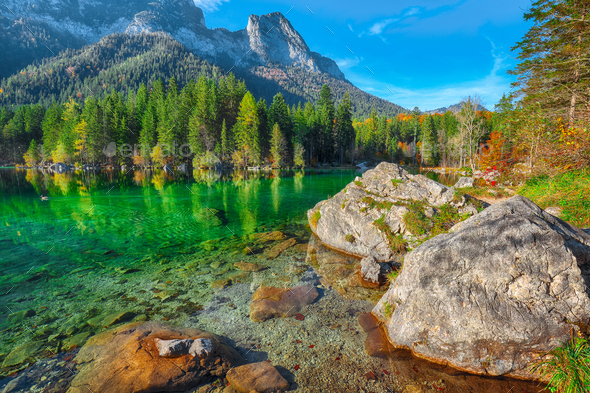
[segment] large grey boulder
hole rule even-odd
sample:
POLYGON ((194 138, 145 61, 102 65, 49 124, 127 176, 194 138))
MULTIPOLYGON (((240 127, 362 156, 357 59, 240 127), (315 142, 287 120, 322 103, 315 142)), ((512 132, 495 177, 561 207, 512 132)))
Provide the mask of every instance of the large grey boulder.
POLYGON ((590 325, 590 302, 588 285, 590 281, 590 236, 583 231, 545 212, 529 200, 521 196, 514 196, 508 200, 498 203, 454 226, 449 233, 437 236, 425 242, 407 255, 401 272, 372 312, 384 320, 389 339, 394 346, 410 349, 415 355, 476 374, 505 375, 528 379, 537 377, 530 374, 528 367, 536 357, 560 345, 581 327, 590 325))
MULTIPOLYGON (((391 246, 386 234, 376 227, 375 221, 384 216, 384 221, 393 236, 401 235, 410 238, 414 235, 407 229, 403 219, 408 210, 407 203, 422 202, 426 209, 435 212, 436 208, 446 204, 459 208, 464 208, 472 203, 461 196, 455 196, 455 190, 421 175, 412 175, 396 164, 383 162, 374 169, 369 170, 332 198, 318 203, 314 208, 307 212, 311 228, 323 243, 334 249, 360 257, 373 256, 377 261, 384 262, 396 259, 397 252, 391 246), (318 211, 320 217, 317 221, 318 211)), ((464 212, 478 212, 474 209, 464 209, 464 212)))

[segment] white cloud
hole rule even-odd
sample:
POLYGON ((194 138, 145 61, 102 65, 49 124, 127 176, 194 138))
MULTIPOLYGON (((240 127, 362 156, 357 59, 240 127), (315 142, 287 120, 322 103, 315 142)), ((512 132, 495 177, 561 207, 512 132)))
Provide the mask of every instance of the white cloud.
POLYGON ((216 11, 217 11, 219 6, 221 6, 223 2, 229 2, 229 0, 193 0, 196 6, 201 8, 205 11, 211 12, 216 11))
POLYGON ((380 35, 385 27, 393 23, 397 22, 414 15, 420 13, 420 7, 410 7, 402 13, 401 17, 395 18, 389 18, 376 23, 372 26, 369 29, 371 35, 380 35))
POLYGON ((394 22, 400 20, 398 19, 390 18, 392 19, 387 19, 380 22, 375 23, 373 26, 371 26, 369 30, 372 35, 377 35, 381 34, 381 33, 386 26, 394 22))
POLYGON ((357 66, 360 62, 359 58, 355 57, 356 58, 342 58, 344 59, 337 58, 333 58, 334 62, 335 61, 339 68, 344 69, 348 69, 352 67, 357 66))

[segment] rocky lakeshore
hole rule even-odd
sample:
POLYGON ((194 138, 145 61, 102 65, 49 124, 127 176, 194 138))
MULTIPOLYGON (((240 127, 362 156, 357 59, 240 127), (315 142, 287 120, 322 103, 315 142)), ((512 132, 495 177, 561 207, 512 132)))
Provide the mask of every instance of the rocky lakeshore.
MULTIPOLYGON (((78 286, 96 282, 94 299, 88 291, 72 291, 59 307, 66 318, 67 324, 58 319, 47 322, 49 312, 43 307, 10 315, 13 325, 22 328, 15 337, 21 339, 11 352, 2 355, 7 377, 0 382, 0 393, 111 392, 156 392, 215 393, 296 391, 301 392, 345 392, 354 391, 381 393, 471 392, 475 393, 507 391, 538 392, 543 387, 537 382, 515 380, 502 373, 480 373, 421 353, 414 348, 415 336, 408 335, 412 345, 391 340, 398 328, 394 319, 405 305, 396 303, 398 284, 426 286, 430 283, 412 280, 422 268, 412 269, 408 259, 430 244, 454 233, 455 229, 490 210, 473 198, 465 197, 452 188, 397 170, 407 180, 391 181, 388 166, 367 174, 376 182, 391 183, 401 188, 394 201, 378 194, 377 186, 359 195, 373 199, 359 204, 362 213, 386 215, 390 206, 408 209, 399 219, 400 231, 394 236, 403 240, 402 247, 392 250, 387 228, 380 224, 378 234, 391 251, 389 260, 379 253, 341 252, 304 228, 305 218, 301 215, 296 225, 260 227, 255 233, 203 241, 178 254, 173 246, 152 257, 156 263, 113 265, 106 276, 103 268, 88 269, 67 277, 78 286), (97 305, 72 316, 70 309, 88 303, 87 297, 97 305), (404 195, 423 196, 418 202, 400 197, 405 186, 404 195), (28 342, 28 327, 35 333, 28 342)), ((416 296, 419 286, 405 299, 410 313, 401 314, 411 325, 420 337, 422 324, 428 322, 428 313, 416 316, 415 308, 435 307, 443 311, 433 298, 416 296), (411 299, 432 304, 412 304, 411 299)), ((566 242, 575 255, 583 255, 583 236, 574 230, 566 242)), ((114 257, 112 252, 99 253, 105 261, 114 257)), ((557 225, 556 232, 566 234, 569 227, 557 225)), ((578 293, 564 292, 565 299, 578 293)), ((453 283, 449 281, 447 290, 452 293, 453 283)), ((326 212, 318 223, 330 216, 326 212)), ((575 274, 573 267, 566 274, 575 274)), ((359 186, 354 182, 346 188, 359 186)))
POLYGON ((530 371, 530 365, 537 359, 568 340, 573 335, 588 335, 590 320, 590 236, 585 232, 549 214, 524 197, 516 196, 489 207, 473 199, 466 198, 453 188, 443 186, 418 175, 412 177, 395 164, 380 164, 376 169, 368 171, 331 199, 321 202, 308 212, 310 226, 326 246, 363 257, 367 266, 362 278, 383 274, 373 259, 393 267, 400 261, 403 265, 390 278, 391 284, 372 312, 384 325, 388 341, 395 347, 408 349, 416 356, 474 374, 493 376, 510 376, 522 379, 540 379, 530 371), (437 216, 448 215, 449 209, 455 209, 461 216, 445 230, 437 231, 437 216), (433 225, 421 228, 423 233, 412 233, 416 218, 431 217, 433 225), (354 241, 347 241, 348 234, 354 235, 354 241), (411 248, 399 244, 416 245, 411 248))

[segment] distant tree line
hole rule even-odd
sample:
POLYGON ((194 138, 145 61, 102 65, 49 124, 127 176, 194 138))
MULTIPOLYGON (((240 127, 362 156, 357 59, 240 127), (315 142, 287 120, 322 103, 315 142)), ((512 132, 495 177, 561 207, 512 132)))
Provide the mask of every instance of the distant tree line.
POLYGON ((191 81, 181 90, 173 77, 167 87, 159 79, 149 91, 145 85, 125 96, 115 91, 103 98, 88 97, 82 106, 70 99, 66 104, 53 103, 46 110, 41 104, 20 106, 14 112, 4 106, 0 111, 0 128, 2 132, 0 143, 0 156, 4 161, 23 162, 33 165, 49 162, 88 164, 108 163, 114 165, 131 164, 160 166, 191 161, 195 166, 210 167, 221 165, 244 167, 267 164, 275 167, 298 166, 319 162, 350 161, 355 139, 350 100, 347 94, 339 105, 335 105, 329 86, 324 85, 316 106, 310 103, 288 106, 280 92, 275 96, 270 106, 263 100, 256 101, 243 82, 231 75, 216 82, 203 76, 196 82, 191 81))

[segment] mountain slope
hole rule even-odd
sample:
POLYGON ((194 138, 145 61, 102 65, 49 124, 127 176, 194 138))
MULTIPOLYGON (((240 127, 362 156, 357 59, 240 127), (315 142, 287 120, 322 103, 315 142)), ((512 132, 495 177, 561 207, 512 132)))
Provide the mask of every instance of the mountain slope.
MULTIPOLYGON (((101 97, 109 93, 114 89, 124 94, 131 90, 136 91, 141 83, 149 85, 161 77, 166 83, 173 75, 180 87, 202 75, 218 80, 228 72, 198 57, 168 34, 159 32, 133 35, 115 34, 104 37, 101 41, 78 50, 69 49, 54 58, 44 60, 41 64, 32 65, 0 82, 0 105, 15 106, 39 102, 47 106, 54 100, 60 103, 66 102, 70 97, 81 103, 90 95, 101 97)), ((346 92, 350 93, 354 114, 359 117, 368 116, 374 107, 379 115, 392 116, 404 110, 401 107, 366 93, 346 81, 335 78, 325 73, 307 71, 295 66, 270 65, 245 69, 232 69, 238 77, 245 80, 250 91, 258 98, 264 98, 269 104, 276 93, 281 92, 290 106, 299 102, 314 102, 318 99, 321 86, 325 83, 331 87, 336 102, 340 101, 346 92)))
POLYGON ((392 116, 405 110, 401 107, 361 91, 349 82, 333 60, 311 51, 301 36, 280 12, 261 16, 251 15, 246 28, 233 32, 223 29, 208 29, 201 9, 195 6, 193 0, 130 0, 123 2, 116 0, 38 0, 34 3, 28 0, 6 0, 7 6, 0 9, 0 36, 2 49, 13 56, 0 60, 0 77, 5 78, 1 83, 0 103, 10 106, 41 102, 46 105, 53 99, 63 103, 70 97, 82 101, 89 93, 88 86, 98 96, 115 89, 123 92, 162 77, 165 81, 174 75, 181 86, 190 79, 203 75, 220 77, 229 70, 246 81, 249 89, 257 96, 270 101, 277 92, 282 92, 288 103, 316 101, 322 84, 326 83, 333 89, 335 101, 341 100, 347 90, 351 96, 355 115, 367 116, 374 107, 379 114, 392 116), (30 64, 35 57, 42 59, 30 64))
MULTIPOLYGON (((35 2, 24 0, 6 0, 6 7, 0 7, 0 24, 5 29, 0 33, 4 45, 9 46, 10 39, 20 34, 24 40, 35 41, 43 38, 49 52, 57 53, 65 45, 70 48, 80 48, 82 43, 86 44, 98 42, 102 37, 115 33, 137 34, 143 32, 165 31, 201 57, 225 67, 247 68, 257 65, 265 65, 269 62, 276 62, 288 66, 298 66, 309 71, 328 73, 339 79, 345 79, 334 61, 311 51, 301 36, 280 12, 261 16, 251 15, 246 28, 232 33, 226 29, 208 29, 201 9, 195 6, 193 0, 131 0, 123 2, 116 0, 39 0, 35 2), (39 32, 29 32, 30 25, 37 28, 39 32), (64 41, 72 43, 66 45, 64 41)), ((5 77, 17 71, 14 67, 3 68, 1 77, 5 77)))

